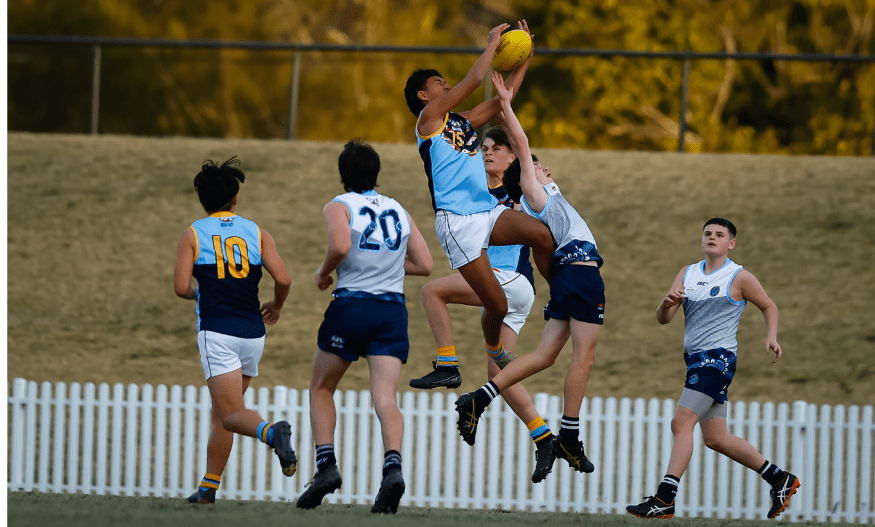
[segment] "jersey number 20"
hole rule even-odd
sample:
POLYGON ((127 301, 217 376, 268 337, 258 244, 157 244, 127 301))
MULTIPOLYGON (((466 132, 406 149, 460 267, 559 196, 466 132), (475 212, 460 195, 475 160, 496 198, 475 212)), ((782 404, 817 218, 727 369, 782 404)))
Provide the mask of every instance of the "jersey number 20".
POLYGON ((359 211, 359 216, 370 216, 370 222, 361 235, 359 243, 359 249, 377 251, 381 249, 381 244, 370 241, 371 236, 377 230, 377 219, 379 222, 383 237, 383 244, 391 251, 395 251, 400 248, 402 228, 398 214, 394 209, 385 210, 380 213, 378 218, 374 210, 368 207, 362 207, 359 211), (391 218, 394 229, 395 237, 392 238, 387 222, 387 218, 391 218))

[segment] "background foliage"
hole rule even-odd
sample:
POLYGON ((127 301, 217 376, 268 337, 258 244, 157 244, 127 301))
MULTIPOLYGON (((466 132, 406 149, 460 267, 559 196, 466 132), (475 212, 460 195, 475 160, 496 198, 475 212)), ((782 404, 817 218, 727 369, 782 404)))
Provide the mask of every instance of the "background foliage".
MULTIPOLYGON (((246 41, 406 45, 483 46, 489 27, 526 18, 539 46, 670 51, 678 50, 799 53, 872 54, 875 4, 872 0, 644 0, 581 2, 566 0, 447 0, 439 3, 422 0, 226 0, 219 2, 168 0, 9 0, 8 7, 9 34, 52 34, 246 41)), ((689 151, 859 155, 872 154, 875 102, 875 64, 699 60, 692 62, 685 148, 689 151)), ((287 136, 291 52, 110 47, 103 50, 100 125, 101 133, 272 138, 287 136)), ((515 104, 535 146, 606 149, 675 150, 677 143, 682 63, 672 60, 543 56, 536 58, 515 104)), ((471 55, 310 52, 304 54, 297 138, 319 140, 344 140, 355 135, 381 142, 412 143, 413 118, 400 97, 408 73, 418 67, 436 67, 451 82, 459 81, 475 58, 471 55)), ((9 130, 85 133, 90 128, 91 49, 87 46, 10 46, 8 58, 9 130)), ((468 107, 485 97, 480 90, 471 96, 468 107)))

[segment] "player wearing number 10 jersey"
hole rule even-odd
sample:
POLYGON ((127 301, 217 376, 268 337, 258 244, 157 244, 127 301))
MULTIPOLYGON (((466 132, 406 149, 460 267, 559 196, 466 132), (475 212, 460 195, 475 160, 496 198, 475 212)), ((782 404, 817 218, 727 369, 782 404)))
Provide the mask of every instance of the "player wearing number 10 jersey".
POLYGON ((364 356, 369 366, 371 398, 381 425, 385 453, 382 483, 371 511, 375 513, 395 513, 405 488, 401 467, 401 447, 404 423, 396 401, 396 387, 402 365, 408 357, 407 313, 403 291, 405 274, 428 276, 431 272, 433 262, 423 237, 406 211, 397 201, 374 191, 380 167, 380 158, 371 146, 357 140, 348 142, 339 157, 338 165, 345 193, 336 197, 322 208, 328 231, 328 245, 324 260, 314 276, 318 288, 325 290, 333 284, 332 271, 337 271, 337 285, 319 330, 310 386, 311 421, 316 453, 316 473, 312 482, 296 503, 297 507, 307 509, 319 506, 325 495, 339 489, 342 482, 334 451, 334 433, 336 417, 333 395, 340 380, 352 362, 364 356))
POLYGON ((198 503, 213 503, 232 447, 234 433, 255 437, 275 449, 285 476, 292 476, 296 470, 296 457, 290 442, 291 428, 288 422, 269 423, 255 412, 244 407, 243 394, 258 371, 265 340, 265 324, 275 324, 290 290, 290 278, 270 235, 253 222, 235 214, 239 185, 246 177, 235 165, 239 162, 234 158, 219 166, 208 160, 194 180, 195 189, 208 217, 196 221, 180 235, 174 274, 174 290, 178 297, 197 301, 198 325, 197 339, 203 369, 212 400, 212 431, 208 442, 206 473, 198 489, 187 501, 198 503), (274 298, 259 307, 258 284, 264 267, 275 281, 274 298), (192 278, 197 279, 198 289, 192 288, 192 278))

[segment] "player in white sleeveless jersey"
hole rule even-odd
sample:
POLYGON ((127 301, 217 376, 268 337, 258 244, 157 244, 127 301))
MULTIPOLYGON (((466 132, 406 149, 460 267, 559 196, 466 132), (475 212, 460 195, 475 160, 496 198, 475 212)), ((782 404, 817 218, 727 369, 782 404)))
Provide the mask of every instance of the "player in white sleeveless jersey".
POLYGON ((346 193, 336 197, 322 208, 330 237, 324 261, 315 274, 316 285, 324 291, 334 283, 331 273, 337 272, 337 285, 319 330, 310 389, 311 420, 315 442, 317 471, 311 484, 297 501, 298 508, 313 508, 320 505, 324 496, 340 487, 342 482, 334 451, 334 433, 336 417, 333 395, 340 380, 351 363, 364 356, 368 361, 371 397, 381 425, 385 452, 382 483, 371 512, 378 513, 395 513, 405 488, 401 467, 401 448, 403 433, 403 420, 396 401, 396 386, 402 365, 407 359, 409 347, 404 289, 404 274, 426 276, 431 273, 433 262, 423 237, 406 211, 397 201, 374 191, 380 167, 380 158, 371 146, 357 140, 348 142, 339 157, 339 170, 346 193))
POLYGON ((669 291, 657 308, 657 319, 660 324, 668 324, 682 304, 685 316, 684 351, 687 368, 686 380, 672 424, 674 442, 667 471, 655 494, 642 503, 628 506, 626 511, 636 516, 648 518, 672 518, 675 510, 674 503, 679 481, 688 466, 692 454, 694 426, 699 423, 706 446, 759 473, 770 486, 771 507, 766 516, 773 519, 784 511, 800 484, 797 477, 768 462, 748 441, 728 433, 726 421, 727 390, 735 374, 737 345, 736 334, 742 312, 749 301, 762 311, 767 329, 765 344, 766 353, 775 352, 775 363, 782 357, 782 350, 777 341, 778 309, 752 274, 728 258, 728 252, 736 246, 736 228, 730 221, 722 218, 712 218, 703 225, 702 243, 705 259, 680 270, 669 291))
POLYGON ((467 442, 473 443, 479 417, 491 401, 504 389, 552 365, 570 336, 572 343, 572 359, 564 384, 564 407, 560 430, 552 445, 557 457, 565 459, 574 470, 590 473, 595 467, 586 457, 579 436, 579 413, 593 363, 597 338, 604 316, 604 285, 599 271, 602 261, 587 223, 559 192, 547 168, 533 160, 527 137, 511 106, 512 90, 506 86, 501 75, 493 71, 492 79, 500 100, 505 126, 517 159, 505 172, 504 184, 510 196, 516 200, 519 196, 523 210, 548 226, 557 245, 551 264, 550 300, 545 308, 546 325, 537 351, 515 360, 479 390, 462 396, 457 400, 456 407, 459 414, 458 430, 467 442))
POLYGON ((194 180, 195 189, 208 217, 196 221, 180 235, 174 272, 174 290, 179 297, 197 301, 198 343, 203 369, 212 400, 212 430, 207 446, 207 471, 198 489, 187 501, 197 503, 213 503, 232 447, 234 433, 255 437, 274 448, 285 475, 292 476, 296 469, 296 457, 290 443, 291 429, 289 423, 281 421, 272 425, 254 411, 244 408, 243 395, 249 386, 252 377, 257 376, 265 339, 265 324, 275 324, 289 292, 291 280, 270 235, 253 222, 236 214, 239 185, 246 177, 235 165, 240 162, 233 158, 219 166, 208 160, 194 180), (264 267, 275 281, 274 299, 259 306, 258 285, 264 267), (192 287, 192 278, 198 281, 198 290, 192 287))

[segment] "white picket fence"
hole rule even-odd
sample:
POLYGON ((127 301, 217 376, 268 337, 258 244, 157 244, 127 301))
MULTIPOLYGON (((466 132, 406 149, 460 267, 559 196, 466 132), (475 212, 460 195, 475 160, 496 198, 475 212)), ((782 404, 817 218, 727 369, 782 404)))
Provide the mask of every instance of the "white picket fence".
MULTIPOLYGON (((471 447, 461 441, 456 430, 455 392, 404 392, 399 398, 406 429, 402 452, 407 489, 401 506, 625 513, 625 507, 654 492, 667 465, 672 443, 670 424, 676 405, 672 400, 587 398, 581 409, 581 436, 597 470, 588 476, 574 472, 560 459, 544 483, 530 483, 535 451, 526 428, 505 403, 490 405, 479 427, 476 444, 471 447)), ((8 392, 8 486, 9 490, 181 497, 193 492, 205 471, 210 421, 210 400, 207 388, 173 386, 41 383, 15 378, 8 392)), ((793 404, 730 403, 728 423, 731 432, 749 440, 768 459, 796 474, 803 484, 784 517, 793 521, 874 522, 873 406, 816 406, 799 400, 793 404)), ((247 391, 244 402, 270 421, 286 420, 291 423, 299 470, 293 478, 284 478, 270 449, 249 437, 237 439, 219 491, 219 499, 293 501, 302 492, 315 470, 307 393, 280 386, 247 391)), ((722 518, 764 518, 769 507, 768 487, 757 474, 704 447, 697 426, 694 456, 681 484, 677 502, 677 515, 722 518)), ((379 488, 383 449, 379 426, 367 391, 335 394, 338 415, 336 451, 344 483, 340 490, 327 498, 330 503, 370 504, 379 488)), ((560 397, 537 394, 534 403, 552 429, 557 431, 562 408, 560 397)))

